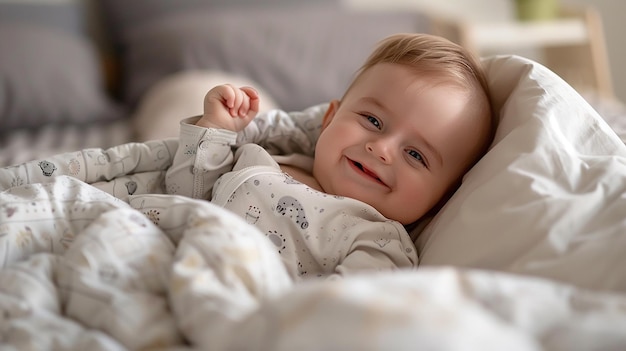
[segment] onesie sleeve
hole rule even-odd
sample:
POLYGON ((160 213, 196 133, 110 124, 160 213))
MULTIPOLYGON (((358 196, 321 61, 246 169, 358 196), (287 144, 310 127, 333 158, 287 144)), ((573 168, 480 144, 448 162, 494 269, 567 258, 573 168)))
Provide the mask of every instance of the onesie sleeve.
POLYGON ((303 111, 287 112, 280 110, 271 110, 256 117, 237 137, 237 146, 247 143, 254 143, 259 145, 266 149, 270 154, 277 155, 283 155, 297 153, 312 156, 314 152, 316 143, 320 133, 323 117, 328 107, 328 103, 324 103, 307 108, 303 111))
POLYGON ((227 130, 201 127, 194 124, 200 117, 193 117, 182 120, 180 126, 179 144, 171 166, 166 173, 165 181, 167 193, 180 195, 209 200, 214 183, 220 176, 231 169, 234 159, 232 147, 236 140, 237 133, 227 130))
POLYGON ((366 272, 389 271, 391 270, 413 268, 417 267, 418 261, 417 250, 406 231, 401 224, 393 221, 383 222, 365 223, 357 228, 355 228, 358 232, 354 233, 353 240, 349 245, 343 258, 336 267, 334 278, 338 276, 344 276, 360 272, 366 272))

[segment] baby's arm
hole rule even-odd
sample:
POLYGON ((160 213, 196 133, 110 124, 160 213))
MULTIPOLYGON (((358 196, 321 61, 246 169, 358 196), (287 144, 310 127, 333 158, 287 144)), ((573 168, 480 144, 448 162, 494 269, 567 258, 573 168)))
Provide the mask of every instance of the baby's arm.
POLYGON ((301 111, 288 112, 280 110, 271 110, 256 117, 245 129, 238 133, 237 141, 237 145, 241 145, 247 143, 255 143, 266 149, 269 153, 273 154, 284 155, 292 153, 299 153, 311 156, 314 154, 315 145, 319 136, 323 117, 328 107, 328 103, 323 103, 308 108, 301 111))
POLYGON ((182 121, 178 146, 172 165, 168 170, 165 178, 167 193, 187 196, 195 198, 210 199, 213 185, 221 175, 231 170, 234 160, 232 148, 237 138, 237 132, 245 128, 256 115, 258 111, 259 103, 258 93, 251 87, 236 88, 230 85, 222 85, 212 88, 206 95, 204 101, 204 113, 200 118, 194 117, 182 121))
POLYGON ((322 118, 328 106, 328 102, 310 107, 302 111, 287 112, 275 109, 256 117, 259 107, 259 95, 253 88, 249 87, 236 88, 230 85, 222 85, 214 88, 205 96, 204 105, 204 115, 195 125, 211 128, 220 128, 238 132, 236 145, 238 146, 248 143, 255 143, 263 147, 272 154, 281 154, 300 153, 308 155, 313 155, 316 142, 321 128, 322 118))

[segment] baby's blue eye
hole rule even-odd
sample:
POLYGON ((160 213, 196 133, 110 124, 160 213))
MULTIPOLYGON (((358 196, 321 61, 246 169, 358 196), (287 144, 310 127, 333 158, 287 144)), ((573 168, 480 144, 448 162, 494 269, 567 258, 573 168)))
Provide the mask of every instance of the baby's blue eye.
POLYGON ((423 157, 418 151, 414 150, 409 150, 406 152, 410 155, 409 156, 415 159, 421 163, 425 166, 426 166, 426 163, 423 157))
POLYGON ((418 160, 422 160, 422 158, 421 154, 420 154, 415 150, 409 150, 408 152, 410 156, 416 158, 418 160))
POLYGON ((365 117, 367 118, 367 120, 378 129, 382 128, 381 127, 381 125, 378 119, 375 117, 369 115, 365 117))

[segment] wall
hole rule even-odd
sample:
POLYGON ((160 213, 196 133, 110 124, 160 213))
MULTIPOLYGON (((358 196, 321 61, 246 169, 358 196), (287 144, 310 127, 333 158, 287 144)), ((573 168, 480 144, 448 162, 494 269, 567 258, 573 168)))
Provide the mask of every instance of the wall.
MULTIPOLYGON (((500 21, 514 18, 514 7, 511 0, 449 0, 443 1, 421 0, 343 0, 345 4, 356 8, 367 9, 419 9, 426 10, 436 15, 480 21, 500 21)), ((623 17, 626 12, 626 1, 608 0, 561 0, 562 4, 594 6, 602 16, 609 61, 616 98, 626 102, 626 69, 622 63, 626 61, 626 44, 624 34, 626 28, 623 17)))

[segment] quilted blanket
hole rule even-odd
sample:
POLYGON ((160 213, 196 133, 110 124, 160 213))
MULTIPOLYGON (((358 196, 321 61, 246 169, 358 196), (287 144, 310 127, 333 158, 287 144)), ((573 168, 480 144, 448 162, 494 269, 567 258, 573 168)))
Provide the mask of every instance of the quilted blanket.
POLYGON ((208 202, 164 194, 162 178, 176 144, 170 140, 130 144, 107 150, 90 149, 25 164, 0 171, 0 350, 18 350, 368 350, 626 350, 626 296, 586 290, 548 280, 493 272, 443 267, 350 276, 339 279, 315 279, 296 283, 291 281, 273 244, 258 230, 240 218, 208 202))

